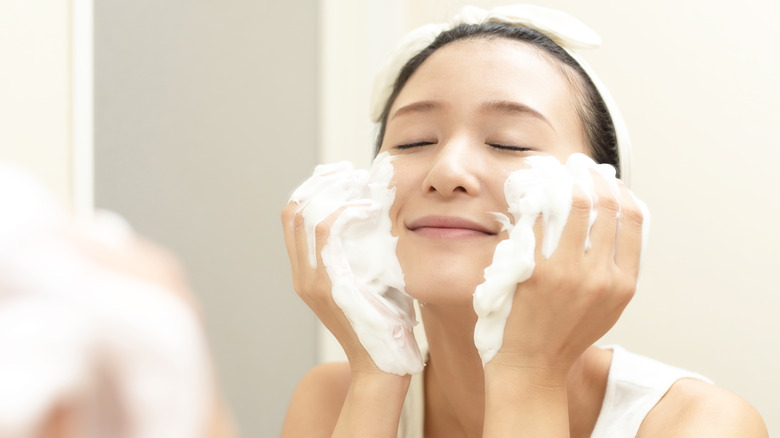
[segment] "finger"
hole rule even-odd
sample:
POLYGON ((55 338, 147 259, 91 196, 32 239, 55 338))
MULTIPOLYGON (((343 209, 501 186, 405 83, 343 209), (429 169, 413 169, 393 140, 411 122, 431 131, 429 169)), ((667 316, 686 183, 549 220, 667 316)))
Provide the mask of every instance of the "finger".
POLYGON ((312 253, 312 249, 315 241, 316 236, 308 230, 305 213, 305 208, 298 208, 294 215, 294 228, 295 250, 296 262, 301 273, 311 269, 316 268, 316 259, 312 253))
POLYGON ((591 212, 591 198, 583 189, 579 184, 573 184, 571 206, 567 221, 562 231, 560 240, 556 254, 567 259, 572 259, 581 258, 584 254, 591 212))
MULTIPOLYGON (((301 222, 301 227, 297 232, 299 233, 297 238, 304 242, 298 243, 302 256, 305 249, 307 263, 313 267, 318 269, 322 266, 322 250, 329 241, 333 234, 340 234, 340 230, 343 226, 353 215, 347 214, 345 217, 345 210, 356 204, 348 203, 340 206, 332 205, 319 206, 320 210, 326 206, 326 211, 319 211, 320 215, 327 215, 322 219, 313 225, 305 220, 301 222), (343 217, 343 220, 338 220, 343 217)), ((301 264, 304 261, 302 257, 301 264)))
MULTIPOLYGON (((285 212, 283 216, 291 216, 293 222, 291 244, 293 253, 291 257, 300 268, 296 278, 300 286, 295 290, 303 300, 312 310, 324 325, 336 338, 344 350, 351 363, 357 360, 364 360, 367 355, 343 310, 336 303, 333 298, 333 291, 334 283, 330 280, 329 272, 323 260, 323 248, 328 244, 329 240, 339 235, 338 231, 334 225, 347 207, 342 206, 329 214, 312 228, 307 228, 303 212, 292 206, 292 213, 285 212), (316 267, 311 265, 309 240, 313 241, 316 267)), ((349 263, 345 258, 337 257, 337 260, 331 260, 331 268, 335 263, 337 271, 349 263)), ((345 281, 337 275, 334 281, 345 281)))
POLYGON ((591 175, 594 185, 594 191, 597 197, 596 209, 597 215, 590 232, 590 248, 587 253, 598 260, 613 260, 615 248, 615 243, 620 205, 616 196, 612 191, 604 177, 595 171, 591 171, 591 175))
POLYGON ((355 204, 347 204, 340 207, 329 215, 315 226, 314 231, 316 245, 315 249, 317 268, 312 279, 318 286, 314 289, 320 292, 309 297, 309 305, 314 306, 321 310, 327 308, 330 316, 336 318, 335 324, 326 324, 327 328, 333 332, 346 351, 350 351, 344 343, 359 343, 352 329, 343 330, 352 325, 348 320, 341 307, 335 300, 334 293, 335 288, 344 288, 345 284, 354 282, 350 262, 343 250, 341 239, 345 227, 350 221, 361 218, 361 213, 355 204), (330 246, 326 254, 326 246, 330 246))
POLYGON ((289 202, 282 211, 281 218, 286 249, 290 263, 293 275, 294 277, 299 270, 298 261, 295 226, 295 218, 299 205, 297 202, 289 202))
POLYGON ((615 263, 622 270, 635 276, 638 275, 642 245, 642 236, 644 217, 641 209, 637 201, 622 182, 619 185, 619 200, 621 207, 617 228, 617 239, 615 247, 615 263))

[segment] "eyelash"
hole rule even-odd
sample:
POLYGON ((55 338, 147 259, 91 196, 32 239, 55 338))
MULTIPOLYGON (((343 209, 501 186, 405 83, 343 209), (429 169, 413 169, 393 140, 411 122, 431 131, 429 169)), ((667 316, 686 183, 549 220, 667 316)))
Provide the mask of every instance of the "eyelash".
MULTIPOLYGON (((494 143, 486 143, 492 147, 501 150, 519 152, 528 152, 534 150, 528 147, 518 146, 513 146, 505 145, 494 143)), ((406 150, 429 145, 436 144, 436 142, 428 141, 413 142, 415 143, 402 144, 395 147, 395 149, 402 150, 406 150)))
POLYGON ((512 151, 521 152, 528 152, 534 150, 532 149, 527 147, 519 146, 511 146, 493 143, 486 143, 490 146, 500 150, 512 151))
POLYGON ((399 145, 394 148, 396 149, 403 150, 435 144, 435 142, 429 141, 421 141, 417 142, 406 144, 399 145))

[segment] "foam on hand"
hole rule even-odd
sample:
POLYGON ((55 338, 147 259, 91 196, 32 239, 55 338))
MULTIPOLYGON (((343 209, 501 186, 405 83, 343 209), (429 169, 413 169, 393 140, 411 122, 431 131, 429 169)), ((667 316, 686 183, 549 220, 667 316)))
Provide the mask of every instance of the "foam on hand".
MULTIPOLYGON (((537 219, 541 215, 543 230, 541 254, 548 259, 557 247, 571 208, 573 187, 577 184, 591 199, 591 210, 585 250, 590 248, 590 230, 597 217, 597 202, 591 170, 596 171, 607 183, 611 192, 617 197, 618 183, 613 166, 598 164, 584 154, 572 154, 565 165, 552 156, 533 156, 524 160, 529 167, 511 173, 505 184, 505 195, 512 221, 506 214, 497 213, 497 218, 509 234, 508 238, 497 245, 491 265, 485 269, 485 280, 476 288, 473 303, 478 319, 475 327, 474 340, 484 365, 492 359, 501 348, 507 319, 509 315, 517 285, 531 277, 535 266, 534 258, 536 242, 533 228, 537 219)), ((642 247, 646 241, 649 223, 649 212, 645 204, 634 197, 643 215, 642 247)))
POLYGON ((361 343, 378 367, 383 371, 400 375, 419 373, 423 369, 423 363, 413 332, 413 327, 417 324, 412 298, 405 293, 403 274, 396 255, 397 237, 392 236, 389 212, 395 197, 395 189, 390 187, 394 171, 389 154, 383 153, 377 156, 370 170, 356 169, 348 162, 316 166, 313 176, 292 193, 291 201, 299 203, 304 219, 311 266, 317 267, 315 232, 316 225, 343 207, 331 227, 329 237, 321 252, 322 261, 331 281, 333 299, 346 316, 361 343))

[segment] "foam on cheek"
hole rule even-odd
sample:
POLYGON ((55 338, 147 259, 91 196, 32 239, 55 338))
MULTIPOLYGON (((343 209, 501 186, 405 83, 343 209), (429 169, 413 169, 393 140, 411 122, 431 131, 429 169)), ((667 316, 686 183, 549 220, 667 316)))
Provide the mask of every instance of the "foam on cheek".
POLYGON ((318 166, 313 175, 294 192, 291 200, 300 203, 299 211, 303 213, 311 266, 317 267, 315 232, 316 225, 341 208, 346 206, 331 225, 329 237, 321 252, 321 257, 332 284, 332 296, 347 318, 362 344, 377 366, 384 371, 401 375, 417 373, 422 370, 423 364, 412 330, 417 323, 413 306, 413 299, 404 292, 403 274, 396 255, 397 238, 392 236, 389 212, 395 197, 395 190, 389 188, 394 172, 390 156, 384 152, 377 157, 370 170, 354 169, 349 162, 318 166))
MULTIPOLYGON (((497 214, 498 219, 509 233, 509 238, 497 244, 492 264, 485 269, 485 281, 476 288, 473 304, 478 317, 474 335, 475 342, 484 365, 494 357, 502 345, 506 320, 510 312, 514 295, 518 284, 530 278, 535 267, 534 257, 536 243, 533 228, 537 218, 541 215, 543 230, 541 253, 548 259, 556 250, 570 211, 574 186, 578 185, 591 199, 593 207, 590 213, 588 233, 585 249, 590 249, 590 230, 597 217, 595 206, 597 202, 591 170, 595 170, 606 182, 613 195, 618 194, 618 184, 614 170, 610 165, 598 164, 584 154, 573 154, 563 166, 556 158, 548 156, 529 157, 525 162, 531 167, 512 172, 505 183, 505 196, 513 223, 508 215, 497 214)), ((649 212, 645 204, 634 197, 643 214, 642 247, 645 245, 649 222, 649 212)))

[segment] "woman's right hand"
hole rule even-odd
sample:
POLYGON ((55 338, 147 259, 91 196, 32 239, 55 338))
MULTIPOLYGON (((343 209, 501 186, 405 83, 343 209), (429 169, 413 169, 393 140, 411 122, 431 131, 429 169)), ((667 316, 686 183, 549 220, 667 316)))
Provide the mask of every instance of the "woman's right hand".
POLYGON ((317 166, 312 176, 295 190, 282 214, 285 240, 290 259, 295 290, 341 344, 354 371, 381 371, 401 376, 420 372, 424 365, 412 330, 416 323, 413 299, 404 292, 403 274, 396 255, 396 238, 392 236, 389 210, 394 201, 395 192, 390 186, 394 171, 389 154, 380 154, 369 170, 355 168, 346 162, 317 166))
POLYGON ((334 301, 332 294, 332 283, 322 259, 322 250, 329 238, 333 224, 345 209, 354 207, 344 206, 317 224, 314 229, 314 236, 316 251, 316 267, 310 264, 307 231, 305 225, 303 210, 298 202, 291 202, 282 210, 282 219, 285 241, 292 272, 293 287, 298 295, 312 310, 323 324, 335 337, 345 352, 353 372, 381 372, 359 340, 357 335, 343 312, 334 301))
POLYGON ((312 266, 309 256, 308 238, 302 210, 297 202, 291 202, 281 211, 285 241, 291 265, 294 290, 314 312, 327 329, 335 336, 345 352, 349 362, 351 378, 344 400, 333 395, 342 391, 333 389, 334 381, 321 371, 323 366, 314 369, 301 382, 295 392, 289 406, 282 433, 282 437, 360 437, 367 436, 392 438, 396 436, 403 402, 409 386, 410 375, 401 376, 383 371, 377 366, 361 343, 351 324, 332 296, 332 283, 322 259, 322 251, 330 236, 334 222, 347 209, 355 206, 342 207, 317 224, 313 232, 316 244, 316 266, 312 266), (322 405, 331 406, 335 403, 342 403, 337 419, 321 409, 322 405))

